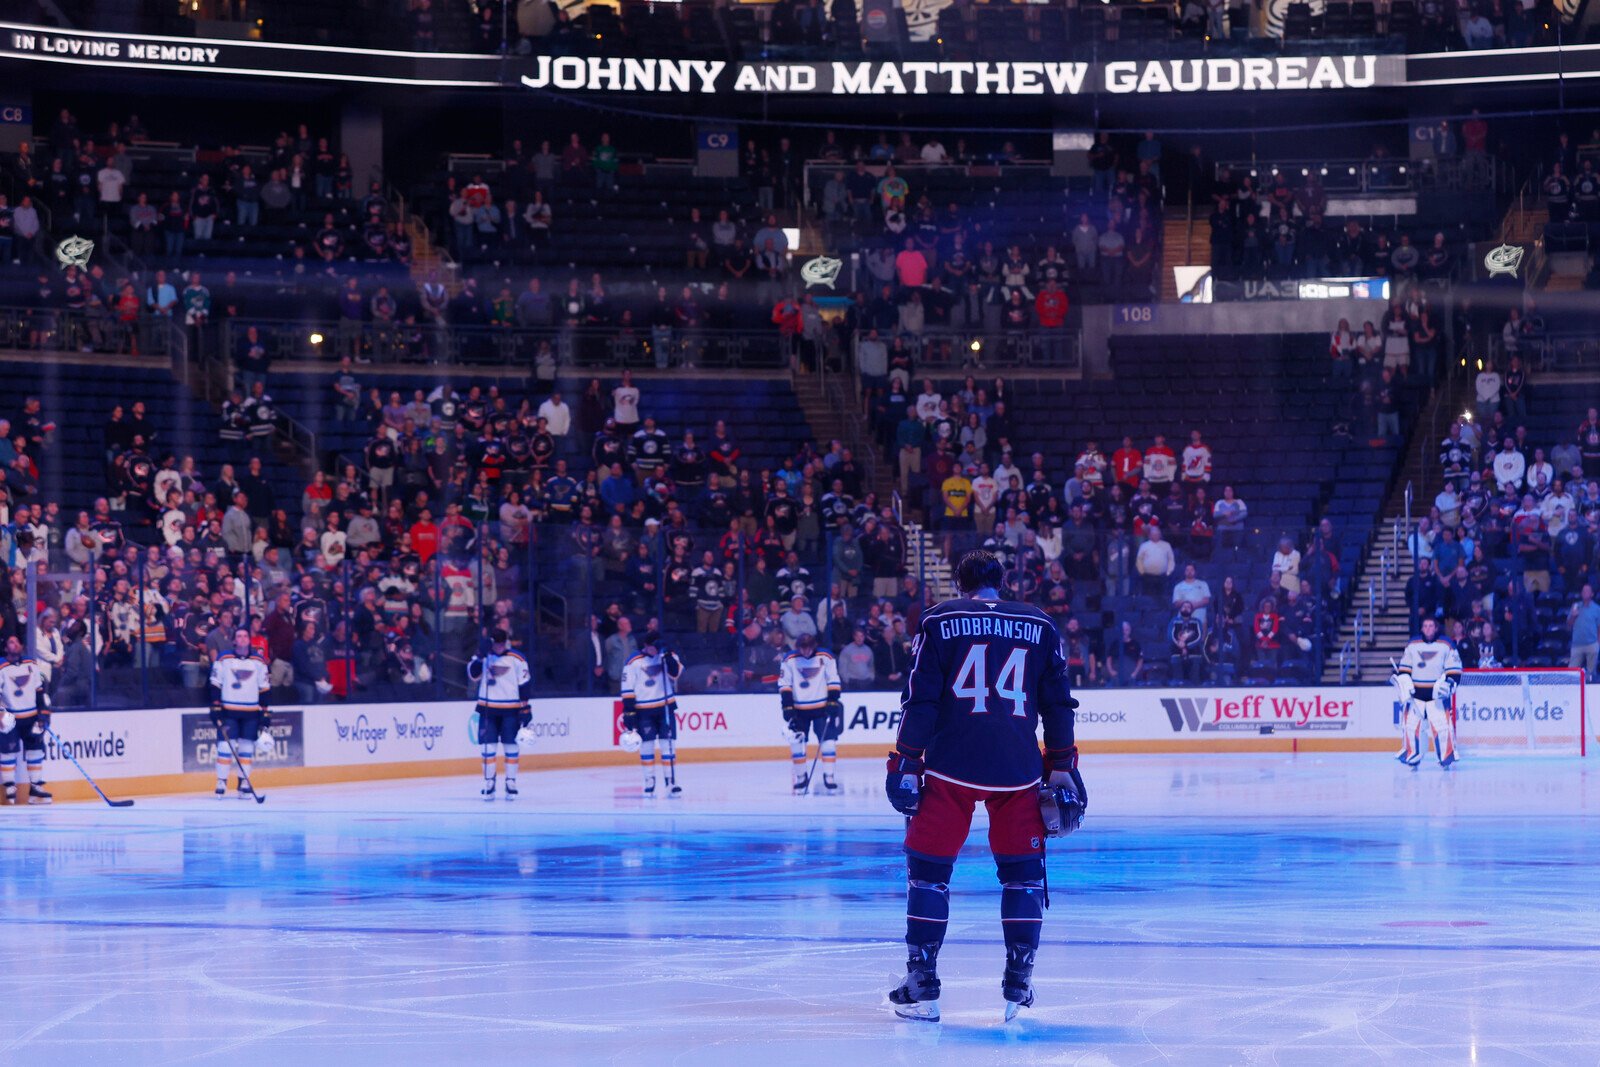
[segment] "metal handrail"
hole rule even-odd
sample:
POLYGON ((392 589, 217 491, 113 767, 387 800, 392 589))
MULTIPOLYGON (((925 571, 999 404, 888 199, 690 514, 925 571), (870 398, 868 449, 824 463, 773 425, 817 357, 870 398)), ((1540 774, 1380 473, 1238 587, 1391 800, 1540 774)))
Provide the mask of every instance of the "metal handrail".
MULTIPOLYGON (((1270 178, 1282 173, 1294 179, 1314 172, 1320 177, 1339 177, 1342 183, 1325 192, 1330 196, 1350 192, 1373 193, 1402 193, 1414 191, 1417 185, 1416 175, 1421 169, 1408 158, 1390 158, 1381 166, 1366 160, 1341 159, 1279 160, 1271 162, 1221 161, 1215 164, 1214 175, 1220 176, 1225 172, 1246 173, 1252 178, 1270 178), (1378 182, 1375 178, 1384 170, 1392 172, 1386 181, 1378 182), (1342 182, 1346 178, 1355 179, 1356 189, 1342 182)), ((1266 190, 1257 188, 1258 196, 1266 190)))
POLYGON ((1347 639, 1341 647, 1339 654, 1339 677, 1341 685, 1348 683, 1350 676, 1350 662, 1353 649, 1353 642, 1347 639))

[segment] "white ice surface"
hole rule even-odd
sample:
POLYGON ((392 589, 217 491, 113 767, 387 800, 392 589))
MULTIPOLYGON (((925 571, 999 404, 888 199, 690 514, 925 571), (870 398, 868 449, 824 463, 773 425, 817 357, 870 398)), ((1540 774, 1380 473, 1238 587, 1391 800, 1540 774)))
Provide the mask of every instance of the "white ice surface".
POLYGON ((280 1067, 428 1064, 817 1064, 1571 1064, 1600 1062, 1600 843, 1600 762, 1510 760, 1412 772, 1378 755, 1098 757, 1085 762, 1092 807, 1083 831, 1050 853, 1051 899, 1036 975, 1039 1005, 1010 1027, 1000 1025, 998 891, 979 822, 955 875, 941 1025, 895 1023, 882 1001, 903 968, 901 821, 883 801, 881 762, 843 762, 843 797, 790 797, 787 763, 684 765, 685 798, 641 800, 635 767, 524 774, 521 800, 484 805, 471 778, 274 790, 264 806, 200 796, 140 799, 130 811, 85 805, 0 810, 0 1064, 269 1064, 280 1067))

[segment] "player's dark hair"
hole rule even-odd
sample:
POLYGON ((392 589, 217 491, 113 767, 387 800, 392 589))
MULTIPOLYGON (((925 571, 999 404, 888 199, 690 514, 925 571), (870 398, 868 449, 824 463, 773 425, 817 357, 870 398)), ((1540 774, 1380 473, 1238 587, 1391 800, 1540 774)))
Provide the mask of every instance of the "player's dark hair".
POLYGON ((958 589, 962 594, 969 594, 987 588, 999 590, 1004 583, 1004 567, 994 553, 979 548, 964 555, 956 568, 956 581, 958 589))
POLYGON ((509 637, 505 629, 501 628, 494 628, 490 634, 490 640, 492 644, 504 644, 508 642, 509 637))

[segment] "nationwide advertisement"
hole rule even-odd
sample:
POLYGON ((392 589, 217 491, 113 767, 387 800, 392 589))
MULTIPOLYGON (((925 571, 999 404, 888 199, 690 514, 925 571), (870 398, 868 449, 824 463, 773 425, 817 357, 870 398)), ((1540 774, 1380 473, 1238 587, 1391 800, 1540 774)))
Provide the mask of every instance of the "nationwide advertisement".
POLYGON ((53 780, 76 776, 69 755, 94 777, 129 777, 175 773, 181 769, 178 741, 179 726, 177 716, 161 711, 111 712, 86 712, 60 711, 50 715, 50 729, 55 737, 46 736, 45 751, 49 778, 53 780))

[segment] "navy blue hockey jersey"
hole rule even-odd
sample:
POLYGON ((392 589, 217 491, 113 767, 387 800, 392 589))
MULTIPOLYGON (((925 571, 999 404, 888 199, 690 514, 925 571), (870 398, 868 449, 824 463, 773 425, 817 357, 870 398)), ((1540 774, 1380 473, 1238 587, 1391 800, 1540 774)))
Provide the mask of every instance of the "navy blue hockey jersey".
POLYGON ((1046 752, 1064 752, 1074 746, 1074 709, 1056 625, 1045 613, 1025 603, 960 598, 944 602, 925 612, 913 650, 913 662, 902 697, 902 718, 897 747, 903 756, 925 759, 928 774, 959 784, 991 790, 1017 790, 1036 784, 1042 778, 1038 728, 1043 721, 1046 752))

